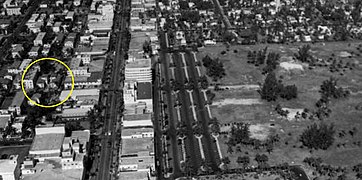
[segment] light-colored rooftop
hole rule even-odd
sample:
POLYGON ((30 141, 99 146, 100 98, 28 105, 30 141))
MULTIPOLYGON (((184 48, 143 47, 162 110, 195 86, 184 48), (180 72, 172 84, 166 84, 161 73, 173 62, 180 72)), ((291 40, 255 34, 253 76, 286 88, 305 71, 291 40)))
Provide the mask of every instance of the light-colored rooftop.
POLYGON ((30 151, 36 151, 53 150, 60 150, 61 147, 64 139, 64 135, 66 134, 60 133, 58 134, 46 134, 36 135, 31 146, 30 151))
MULTIPOLYGON (((71 95, 72 98, 77 99, 79 95, 80 96, 99 96, 99 89, 77 89, 73 90, 73 91, 71 95)), ((64 99, 69 95, 70 91, 71 90, 63 90, 60 95, 59 98, 63 100, 64 99)))
POLYGON ((21 91, 17 91, 13 99, 11 104, 9 105, 12 107, 20 107, 21 105, 24 101, 25 97, 23 92, 21 91))
POLYGON ((139 156, 141 155, 146 156, 150 153, 153 153, 154 151, 154 142, 153 138, 133 138, 131 139, 122 139, 122 146, 121 153, 122 155, 133 154, 139 154, 139 156))
POLYGON ((151 68, 151 59, 137 59, 137 60, 129 62, 126 65, 126 69, 129 68, 151 68))
POLYGON ((0 160, 0 174, 14 174, 14 172, 16 168, 17 164, 17 160, 18 156, 11 156, 10 159, 6 159, 0 160))

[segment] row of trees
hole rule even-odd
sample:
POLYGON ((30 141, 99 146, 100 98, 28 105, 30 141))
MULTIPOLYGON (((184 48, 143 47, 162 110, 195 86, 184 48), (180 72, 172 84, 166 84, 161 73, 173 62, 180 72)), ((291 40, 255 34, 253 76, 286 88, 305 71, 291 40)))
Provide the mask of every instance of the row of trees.
POLYGON ((258 92, 261 96, 261 98, 270 102, 271 101, 275 101, 280 97, 284 99, 291 100, 289 99, 297 98, 297 94, 298 88, 294 85, 290 85, 284 86, 281 81, 282 80, 277 80, 276 76, 274 72, 269 72, 265 79, 264 83, 258 91, 258 92))
POLYGON ((207 55, 202 59, 203 65, 204 66, 205 66, 207 70, 206 74, 210 77, 212 78, 212 80, 216 82, 217 81, 221 79, 226 75, 223 63, 217 58, 215 59, 213 59, 207 55))

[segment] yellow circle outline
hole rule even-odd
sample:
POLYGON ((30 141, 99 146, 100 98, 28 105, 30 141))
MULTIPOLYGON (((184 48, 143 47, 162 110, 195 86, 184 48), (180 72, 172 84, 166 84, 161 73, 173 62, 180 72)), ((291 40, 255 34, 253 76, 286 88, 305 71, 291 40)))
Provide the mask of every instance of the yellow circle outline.
POLYGON ((45 108, 49 108, 56 107, 62 104, 67 101, 70 97, 73 91, 74 87, 74 77, 73 73, 69 67, 63 62, 55 58, 40 58, 42 59, 38 59, 29 64, 25 69, 22 75, 21 82, 21 84, 22 90, 26 98, 33 104, 37 106, 45 108), (50 60, 55 61, 63 65, 70 73, 72 81, 72 86, 70 92, 65 99, 58 103, 53 105, 42 105, 37 103, 30 98, 29 97, 26 92, 24 86, 24 78, 26 73, 31 66, 36 63, 44 60, 50 60))

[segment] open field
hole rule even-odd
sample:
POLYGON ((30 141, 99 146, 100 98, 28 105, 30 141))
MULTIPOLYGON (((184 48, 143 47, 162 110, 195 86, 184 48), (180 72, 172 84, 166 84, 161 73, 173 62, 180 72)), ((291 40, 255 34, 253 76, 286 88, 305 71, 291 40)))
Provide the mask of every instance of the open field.
MULTIPOLYGON (((235 162, 239 156, 249 155, 252 166, 257 164, 254 160, 256 153, 267 155, 269 159, 268 164, 273 165, 287 162, 290 164, 302 164, 304 157, 321 157, 325 163, 335 166, 350 167, 362 162, 361 158, 354 158, 362 156, 362 148, 356 144, 362 137, 362 132, 359 130, 353 137, 348 134, 342 138, 336 136, 342 130, 347 132, 353 128, 361 129, 362 125, 362 110, 356 110, 356 106, 362 104, 362 57, 355 55, 361 53, 355 48, 362 42, 354 42, 348 43, 338 42, 324 43, 311 44, 311 54, 319 58, 327 59, 333 57, 345 63, 349 62, 357 64, 352 70, 348 69, 344 70, 342 75, 339 73, 331 73, 327 67, 317 67, 313 69, 309 69, 307 64, 302 64, 304 69, 302 72, 289 72, 279 67, 276 69, 277 77, 282 80, 284 85, 295 84, 298 88, 298 98, 288 101, 279 98, 276 102, 269 102, 263 101, 259 104, 231 103, 218 106, 218 103, 234 99, 239 101, 247 99, 259 99, 260 97, 255 89, 238 88, 221 91, 213 91, 216 95, 211 109, 212 115, 218 119, 221 125, 223 131, 229 123, 238 122, 250 123, 253 125, 257 124, 272 125, 273 132, 280 136, 280 142, 276 144, 272 152, 268 154, 265 149, 255 150, 253 147, 241 146, 241 152, 237 152, 235 146, 232 153, 228 153, 227 139, 227 135, 221 135, 219 139, 223 156, 230 159, 230 168, 236 168, 241 166, 235 162), (352 91, 352 95, 346 99, 334 100, 330 103, 329 107, 332 111, 329 118, 324 121, 335 124, 336 133, 335 142, 327 151, 317 150, 311 151, 303 146, 299 141, 299 137, 306 127, 314 123, 309 120, 288 120, 277 115, 274 109, 279 103, 282 107, 296 109, 315 109, 315 103, 320 97, 319 89, 323 81, 332 77, 336 77, 338 86, 350 89, 352 91)), ((221 46, 209 47, 202 49, 198 55, 200 59, 207 54, 212 57, 218 57, 223 61, 227 76, 220 81, 222 85, 239 85, 256 84, 263 81, 264 76, 261 73, 261 68, 247 63, 247 51, 262 49, 267 45, 254 45, 252 46, 232 46, 226 55, 221 55, 220 52, 226 50, 225 46, 221 46), (235 48, 238 52, 234 53, 235 48)), ((292 57, 302 43, 288 45, 268 44, 269 51, 280 52, 282 62, 292 57)))

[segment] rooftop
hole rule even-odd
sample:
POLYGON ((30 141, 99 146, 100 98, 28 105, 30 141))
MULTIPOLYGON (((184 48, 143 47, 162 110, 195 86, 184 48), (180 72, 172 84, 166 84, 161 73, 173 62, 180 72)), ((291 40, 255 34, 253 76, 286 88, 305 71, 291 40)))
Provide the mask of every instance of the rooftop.
POLYGON ((58 134, 44 134, 36 135, 31 146, 30 151, 36 151, 53 150, 59 150, 59 152, 62 145, 64 137, 64 133, 60 133, 58 134))
POLYGON ((148 114, 125 114, 124 117, 124 121, 132 121, 147 120, 151 120, 151 113, 146 113, 148 114))
POLYGON ((8 124, 8 123, 11 119, 11 115, 0 115, 0 128, 1 128, 5 129, 8 124))
POLYGON ((137 99, 152 99, 152 84, 149 82, 139 82, 137 86, 137 99))
POLYGON ((21 105, 24 101, 25 97, 23 92, 21 91, 17 91, 10 105, 12 107, 20 107, 21 105))
POLYGON ((134 138, 130 139, 122 139, 122 146, 121 153, 122 155, 133 154, 148 155, 146 154, 153 153, 154 151, 154 149, 153 138, 134 138))
POLYGON ((1 159, 0 162, 0 174, 4 175, 5 174, 13 174, 17 166, 17 157, 19 156, 10 156, 10 158, 8 159, 1 159))
POLYGON ((126 68, 151 68, 151 59, 137 59, 137 60, 129 62, 126 64, 126 68))
MULTIPOLYGON (((96 95, 98 96, 100 91, 98 90, 100 89, 77 89, 73 90, 73 91, 71 95, 71 97, 75 99, 79 96, 92 96, 96 95)), ((68 95, 70 92, 70 90, 64 90, 60 93, 62 94, 58 97, 61 99, 65 99, 68 95)))
POLYGON ((123 129, 122 130, 122 136, 127 136, 136 135, 148 132, 154 132, 154 129, 152 128, 125 128, 123 129))

